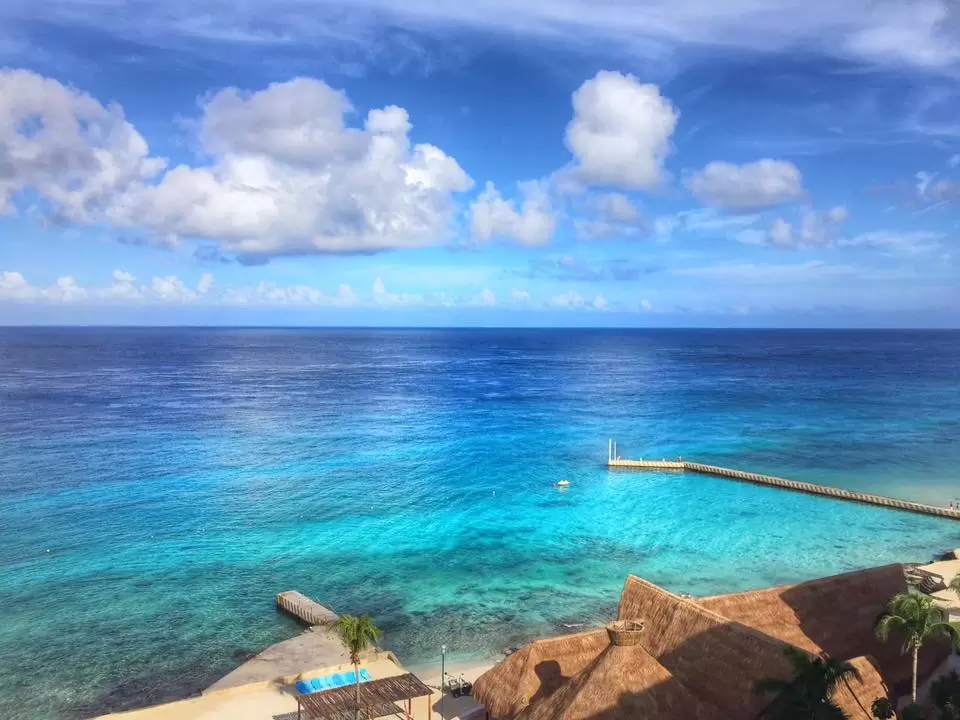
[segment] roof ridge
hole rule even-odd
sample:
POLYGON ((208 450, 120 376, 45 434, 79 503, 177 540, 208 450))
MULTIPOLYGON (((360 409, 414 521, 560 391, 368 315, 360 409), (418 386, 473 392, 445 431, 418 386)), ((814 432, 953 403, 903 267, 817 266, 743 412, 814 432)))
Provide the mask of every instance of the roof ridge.
POLYGON ((814 587, 836 581, 836 580, 863 574, 875 573, 879 571, 897 567, 904 571, 904 563, 890 563, 885 565, 849 571, 828 576, 792 583, 763 588, 757 588, 741 591, 704 596, 696 599, 702 601, 735 596, 743 596, 761 594, 778 593, 801 586, 814 587))

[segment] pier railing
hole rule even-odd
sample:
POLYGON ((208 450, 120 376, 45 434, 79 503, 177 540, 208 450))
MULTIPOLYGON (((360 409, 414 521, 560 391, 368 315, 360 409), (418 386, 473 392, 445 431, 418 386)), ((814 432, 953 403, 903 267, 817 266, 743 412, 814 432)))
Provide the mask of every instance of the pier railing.
POLYGON ((697 473, 727 478, 817 495, 934 516, 960 520, 960 509, 947 508, 828 486, 782 478, 717 466, 679 460, 633 460, 621 458, 612 453, 608 457, 608 466, 612 468, 691 471, 697 473))

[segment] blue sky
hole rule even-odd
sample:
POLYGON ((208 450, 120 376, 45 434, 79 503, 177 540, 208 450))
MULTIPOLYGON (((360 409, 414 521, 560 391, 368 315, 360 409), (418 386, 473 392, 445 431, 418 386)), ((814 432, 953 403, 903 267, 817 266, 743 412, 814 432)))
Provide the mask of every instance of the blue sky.
POLYGON ((960 14, 949 0, 814 2, 767 0, 530 1, 520 8, 505 0, 304 2, 300 0, 113 2, 7 0, 0 13, 0 323, 393 325, 911 327, 960 326, 957 235, 960 200, 960 14))

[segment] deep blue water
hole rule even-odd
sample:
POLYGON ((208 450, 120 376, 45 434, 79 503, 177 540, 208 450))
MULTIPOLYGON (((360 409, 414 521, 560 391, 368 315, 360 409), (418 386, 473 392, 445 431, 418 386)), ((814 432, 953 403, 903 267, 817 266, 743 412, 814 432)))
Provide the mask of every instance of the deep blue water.
POLYGON ((0 718, 72 718, 173 698, 208 685, 250 653, 298 632, 271 607, 275 592, 296 588, 341 611, 368 612, 387 632, 386 643, 410 664, 433 660, 442 642, 462 656, 482 656, 571 623, 601 621, 614 613, 619 588, 628 573, 637 573, 679 592, 712 593, 792 581, 893 561, 920 561, 960 542, 958 523, 693 475, 607 471, 607 438, 617 438, 624 457, 677 456, 945 505, 960 494, 960 332, 888 332, 464 330, 3 329, 0 340, 0 718), (550 487, 560 477, 573 482, 566 492, 550 487))

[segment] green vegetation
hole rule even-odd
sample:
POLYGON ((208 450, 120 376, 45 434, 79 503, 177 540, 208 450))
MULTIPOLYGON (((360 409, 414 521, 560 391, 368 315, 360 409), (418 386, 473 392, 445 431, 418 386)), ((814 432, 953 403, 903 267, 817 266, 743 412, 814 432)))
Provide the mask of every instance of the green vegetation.
POLYGON ((851 676, 860 679, 857 670, 848 663, 831 657, 814 657, 789 645, 783 651, 793 667, 793 677, 789 680, 774 678, 763 679, 757 685, 757 692, 777 695, 763 715, 770 720, 846 720, 847 716, 831 697, 832 691, 844 679, 851 676))
POLYGON ((370 647, 375 646, 377 642, 382 636, 382 632, 365 614, 358 617, 350 615, 341 615, 333 626, 348 649, 351 662, 354 666, 356 683, 355 688, 355 720, 361 720, 360 699, 360 673, 359 669, 361 653, 370 647))
POLYGON ((876 697, 871 706, 871 714, 878 720, 890 720, 895 718, 895 712, 892 704, 888 697, 876 697))
POLYGON ((939 678, 931 685, 930 696, 933 703, 941 712, 941 720, 960 720, 960 677, 955 671, 951 672, 939 678))
POLYGON ((875 630, 877 636, 882 642, 887 640, 891 630, 899 630, 904 636, 903 652, 912 652, 912 688, 911 699, 915 705, 917 696, 917 670, 919 649, 927 639, 933 637, 949 637, 956 647, 960 642, 960 635, 954 627, 947 622, 946 612, 930 597, 926 595, 910 593, 901 593, 896 595, 889 601, 886 612, 878 619, 875 630))

